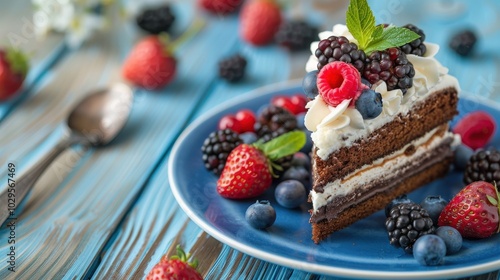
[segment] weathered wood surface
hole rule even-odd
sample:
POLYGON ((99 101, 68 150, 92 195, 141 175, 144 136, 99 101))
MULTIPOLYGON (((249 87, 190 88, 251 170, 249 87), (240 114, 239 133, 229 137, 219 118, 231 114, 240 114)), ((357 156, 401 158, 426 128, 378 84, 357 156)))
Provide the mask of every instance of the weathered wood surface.
MULTIPOLYGON (((16 232, 18 273, 12 274, 6 270, 6 262, 0 263, 0 279, 141 279, 164 254, 169 254, 180 243, 200 259, 199 271, 208 279, 335 279, 272 264, 241 253, 215 240, 190 221, 177 204, 169 188, 166 163, 173 143, 182 130, 197 117, 220 103, 257 87, 302 76, 308 52, 292 54, 274 45, 256 48, 241 42, 237 35, 238 16, 218 17, 198 13, 190 1, 174 1, 179 21, 178 32, 185 30, 195 16, 204 18, 205 25, 202 31, 179 49, 179 72, 176 81, 159 92, 136 91, 133 112, 123 132, 108 147, 87 149, 77 147, 64 153, 37 184, 27 201, 21 205, 16 232), (249 58, 248 74, 241 83, 229 84, 218 79, 215 68, 219 59, 240 51, 249 58)), ((15 162, 19 175, 56 142, 64 131, 62 124, 69 111, 79 99, 92 89, 120 81, 119 66, 136 39, 142 35, 129 21, 115 26, 113 32, 99 34, 78 50, 65 49, 61 35, 54 35, 39 43, 32 38, 19 47, 32 51, 32 69, 21 98, 0 105, 0 182, 6 182, 6 163, 15 162)), ((484 35, 481 48, 492 56, 478 64, 459 59, 448 52, 441 52, 439 59, 461 78, 463 94, 500 100, 499 57, 496 45, 487 42, 500 42, 498 23, 500 5, 494 0, 473 7, 459 18, 443 18, 426 21, 423 12, 408 12, 416 7, 406 1, 397 1, 402 8, 394 5, 393 1, 373 3, 376 15, 397 24, 421 23, 423 30, 429 30, 427 39, 445 46, 450 31, 462 24, 473 22, 482 14, 481 22, 488 27, 479 31, 484 35), (437 21, 442 28, 440 32, 431 29, 437 21)), ((0 41, 5 42, 11 33, 23 34, 23 18, 31 19, 30 1, 0 1, 0 41)), ((329 28, 333 23, 342 22, 345 6, 340 2, 336 10, 315 14, 314 21, 324 23, 323 28, 329 28)), ((293 1, 287 13, 291 16, 310 16, 312 7, 326 5, 327 1, 318 0, 310 2, 293 1)), ((7 242, 0 242, 0 253, 3 261, 8 251, 7 242)), ((473 279, 499 279, 496 272, 479 276, 473 279)), ((6 228, 0 228, 0 240, 6 240, 9 233, 6 228)))

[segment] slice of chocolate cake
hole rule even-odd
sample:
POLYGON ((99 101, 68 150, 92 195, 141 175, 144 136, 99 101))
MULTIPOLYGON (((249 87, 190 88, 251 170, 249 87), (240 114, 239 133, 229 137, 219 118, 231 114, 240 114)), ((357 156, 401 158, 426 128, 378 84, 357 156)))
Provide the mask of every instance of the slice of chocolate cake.
POLYGON ((457 80, 448 74, 448 69, 442 66, 434 57, 439 49, 437 45, 423 42, 425 35, 414 26, 407 27, 419 34, 419 42, 412 41, 413 46, 420 44, 418 55, 404 53, 405 47, 394 47, 365 54, 362 47, 356 48, 358 42, 344 25, 335 25, 332 32, 320 32, 320 42, 313 43, 311 48, 313 53, 306 66, 308 72, 318 70, 317 83, 319 94, 308 103, 305 124, 310 131, 314 146, 312 153, 313 173, 313 188, 309 196, 313 206, 311 210, 312 238, 316 244, 332 233, 341 229, 384 208, 395 197, 409 192, 443 175, 448 171, 453 155, 452 147, 461 140, 448 130, 448 123, 457 113, 458 94, 459 88, 457 80), (340 59, 340 52, 350 55, 350 59, 340 59), (364 83, 356 87, 358 79, 364 83))

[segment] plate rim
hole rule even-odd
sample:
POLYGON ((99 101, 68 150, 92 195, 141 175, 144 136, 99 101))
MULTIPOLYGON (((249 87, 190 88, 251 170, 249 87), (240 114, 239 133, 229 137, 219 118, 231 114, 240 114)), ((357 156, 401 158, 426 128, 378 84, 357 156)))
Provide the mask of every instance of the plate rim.
MULTIPOLYGON (((297 269, 313 273, 333 276, 348 277, 377 278, 381 279, 386 278, 397 279, 403 277, 406 279, 420 279, 424 277, 428 278, 457 277, 476 275, 493 271, 500 269, 500 257, 498 260, 466 267, 435 270, 404 272, 395 271, 363 270, 334 266, 322 265, 288 258, 269 253, 263 251, 241 243, 233 238, 227 236, 195 213, 183 198, 174 179, 175 158, 183 141, 198 127, 206 121, 219 113, 245 101, 257 98, 264 95, 271 94, 278 91, 286 91, 300 86, 302 79, 296 79, 263 86, 249 91, 241 95, 226 101, 200 115, 183 130, 176 140, 172 148, 168 159, 167 168, 167 173, 169 182, 169 186, 177 202, 181 208, 193 222, 210 235, 219 241, 241 252, 256 258, 293 269, 297 269)), ((500 111, 500 103, 477 95, 473 101, 470 96, 461 96, 458 98, 468 100, 480 104, 498 111, 500 111)))

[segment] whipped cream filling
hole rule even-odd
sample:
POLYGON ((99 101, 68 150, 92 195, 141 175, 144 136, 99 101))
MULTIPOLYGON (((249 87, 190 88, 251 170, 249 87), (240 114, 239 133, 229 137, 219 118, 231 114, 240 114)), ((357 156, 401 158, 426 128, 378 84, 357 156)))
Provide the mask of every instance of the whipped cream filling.
MULTIPOLYGON (((328 105, 319 95, 307 104, 308 111, 305 117, 305 127, 311 131, 311 135, 314 145, 318 148, 317 155, 325 161, 333 151, 345 146, 351 146, 356 140, 367 136, 375 130, 390 122, 399 114, 406 115, 414 105, 424 100, 435 92, 445 88, 454 87, 459 90, 458 80, 448 74, 448 69, 440 64, 434 57, 440 48, 437 44, 426 43, 427 50, 424 56, 407 55, 408 60, 414 65, 415 75, 413 79, 413 86, 403 95, 400 89, 388 91, 386 84, 382 81, 371 87, 382 95, 383 105, 383 112, 377 117, 370 120, 364 120, 358 110, 348 106, 351 100, 345 100, 336 107, 328 105)), ((321 40, 333 36, 344 36, 352 42, 356 42, 345 25, 338 24, 333 27, 333 31, 326 31, 319 34, 321 40)), ((316 66, 318 61, 314 54, 319 42, 311 43, 311 50, 312 54, 306 65, 306 72, 317 70, 316 66)))
POLYGON ((313 211, 317 212, 319 208, 326 205, 335 198, 343 196, 354 195, 359 192, 375 178, 381 178, 394 176, 394 174, 409 162, 412 162, 423 156, 426 152, 435 148, 441 144, 443 140, 452 137, 456 146, 460 141, 459 136, 447 131, 442 135, 437 134, 439 127, 427 132, 423 137, 421 137, 411 142, 399 150, 385 157, 378 159, 371 164, 367 164, 356 170, 343 179, 338 179, 325 185, 322 193, 312 190, 310 194, 313 206, 313 211), (415 152, 409 156, 404 153, 412 145, 416 148, 415 152))

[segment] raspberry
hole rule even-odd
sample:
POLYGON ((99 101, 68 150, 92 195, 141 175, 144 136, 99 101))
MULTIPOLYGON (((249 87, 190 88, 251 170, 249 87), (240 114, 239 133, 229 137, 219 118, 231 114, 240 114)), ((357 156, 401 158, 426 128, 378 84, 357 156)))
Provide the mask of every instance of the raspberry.
POLYGON ((467 164, 466 169, 464 173, 464 181, 467 185, 477 181, 483 181, 500 184, 500 151, 493 148, 486 150, 480 150, 475 153, 469 160, 467 164))
POLYGON ((365 65, 366 55, 363 50, 359 50, 357 45, 349 42, 348 38, 341 36, 332 36, 328 38, 320 41, 314 55, 318 58, 318 70, 320 70, 326 65, 331 62, 336 61, 340 61, 352 64, 357 69, 362 73, 364 69, 365 65))
POLYGON ((286 22, 282 23, 275 37, 276 42, 281 45, 286 47, 292 51, 308 49, 310 45, 317 37, 318 29, 315 27, 302 20, 293 20, 286 22))
POLYGON ((229 129, 224 129, 213 132, 206 138, 201 148, 203 154, 202 158, 204 162, 206 169, 212 172, 217 175, 220 175, 225 165, 227 158, 232 150, 239 145, 243 143, 238 134, 229 129))
POLYGON ((219 76, 225 79, 230 82, 236 82, 242 79, 245 73, 246 66, 248 61, 241 55, 237 54, 235 55, 224 59, 219 62, 219 76))
POLYGON ((452 131, 460 135, 462 139, 462 143, 475 150, 476 149, 483 147, 490 141, 494 134, 496 126, 495 121, 491 115, 484 111, 475 111, 464 116, 456 125, 452 131))
POLYGON ((458 54, 465 57, 470 55, 477 41, 477 37, 475 33, 471 30, 462 30, 454 35, 450 40, 449 43, 449 47, 455 51, 458 54))
POLYGON ((414 25, 410 24, 409 24, 402 26, 420 35, 420 38, 416 39, 415 40, 400 47, 401 50, 406 54, 413 54, 418 56, 422 56, 424 55, 426 51, 426 47, 424 43, 425 39, 425 35, 423 31, 414 25))
POLYGON ((413 79, 415 72, 413 65, 408 60, 405 53, 397 48, 390 48, 383 51, 375 51, 367 58, 367 62, 363 75, 371 84, 374 84, 381 80, 385 82, 388 90, 401 89, 402 93, 405 94, 408 88, 412 87, 413 83, 413 79))
POLYGON ((402 204, 398 204, 390 210, 390 216, 387 218, 385 223, 389 238, 390 244, 398 248, 401 247, 408 253, 412 253, 415 241, 421 236, 434 233, 435 229, 432 219, 429 216, 426 210, 416 203, 404 203, 402 204))
POLYGON ((175 16, 172 12, 171 8, 168 4, 159 7, 144 9, 136 18, 136 22, 139 27, 145 31, 154 34, 158 34, 162 32, 168 32, 175 20, 175 16))
POLYGON ((359 95, 361 87, 361 79, 360 74, 356 68, 352 65, 344 62, 335 61, 324 66, 318 74, 317 79, 318 90, 324 101, 331 106, 338 106, 343 100, 351 99, 351 104, 353 104, 359 95))

